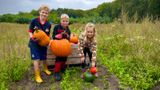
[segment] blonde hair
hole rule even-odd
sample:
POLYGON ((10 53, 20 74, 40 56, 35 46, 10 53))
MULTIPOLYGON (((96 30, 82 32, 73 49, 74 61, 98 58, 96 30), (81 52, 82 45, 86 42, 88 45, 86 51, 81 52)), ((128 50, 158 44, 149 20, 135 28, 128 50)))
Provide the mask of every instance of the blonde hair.
POLYGON ((48 6, 46 5, 42 5, 39 9, 39 11, 44 10, 45 10, 49 12, 50 10, 48 6))
POLYGON ((87 28, 90 27, 88 28, 93 28, 94 34, 93 39, 92 40, 96 39, 96 33, 95 24, 94 24, 90 22, 88 23, 87 23, 85 27, 85 31, 83 32, 85 36, 86 37, 87 37, 86 32, 87 34, 87 28))
POLYGON ((68 14, 61 14, 61 19, 65 18, 68 19, 69 19, 69 18, 68 14))

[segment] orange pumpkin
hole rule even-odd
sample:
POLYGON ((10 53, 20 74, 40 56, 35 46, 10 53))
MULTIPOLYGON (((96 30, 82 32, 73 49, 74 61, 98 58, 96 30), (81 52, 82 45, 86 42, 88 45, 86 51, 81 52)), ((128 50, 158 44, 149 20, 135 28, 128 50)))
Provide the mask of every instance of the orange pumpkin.
POLYGON ((55 56, 65 57, 70 55, 72 50, 71 51, 71 46, 70 42, 66 39, 62 39, 60 40, 52 40, 50 43, 50 48, 52 52, 55 56))
POLYGON ((35 30, 33 34, 33 37, 38 40, 39 40, 38 44, 42 46, 47 46, 49 44, 50 40, 49 36, 47 36, 47 35, 44 31, 40 30, 35 30))
POLYGON ((71 34, 70 38, 70 42, 76 44, 78 43, 78 36, 77 35, 73 33, 74 34, 71 34))
POLYGON ((90 70, 91 73, 94 74, 97 72, 97 68, 95 67, 91 67, 90 70))

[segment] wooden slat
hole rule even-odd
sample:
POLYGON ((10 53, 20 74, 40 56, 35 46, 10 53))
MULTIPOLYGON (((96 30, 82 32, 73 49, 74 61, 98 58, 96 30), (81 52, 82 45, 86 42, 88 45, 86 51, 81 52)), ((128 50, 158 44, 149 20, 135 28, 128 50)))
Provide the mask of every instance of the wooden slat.
MULTIPOLYGON (((66 64, 81 64, 80 58, 67 58, 67 60, 66 64)), ((55 59, 50 60, 52 59, 48 60, 47 61, 48 65, 54 65, 55 61, 55 59)), ((86 62, 89 63, 89 58, 87 58, 86 62)))
MULTIPOLYGON (((67 56, 70 57, 79 57, 78 52, 78 45, 76 44, 74 44, 70 47, 72 48, 72 52, 71 55, 67 56)), ((49 57, 53 57, 54 58, 55 57, 52 53, 49 47, 48 46, 47 55, 48 59, 49 57)))
MULTIPOLYGON (((78 45, 76 44, 74 44, 71 46, 72 50, 72 54, 68 56, 67 61, 66 63, 69 64, 81 64, 80 57, 78 54, 78 45)), ((54 65, 55 59, 55 57, 52 53, 48 47, 47 54, 47 61, 48 65, 54 65)), ((87 58, 87 62, 89 62, 89 58, 87 58)))

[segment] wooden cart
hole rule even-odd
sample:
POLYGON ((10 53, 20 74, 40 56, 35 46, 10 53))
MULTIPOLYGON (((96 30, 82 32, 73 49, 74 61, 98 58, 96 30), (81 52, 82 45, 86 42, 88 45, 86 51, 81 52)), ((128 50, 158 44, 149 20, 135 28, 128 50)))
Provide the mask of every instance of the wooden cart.
MULTIPOLYGON (((69 65, 74 65, 79 64, 80 65, 81 64, 80 57, 78 54, 78 44, 72 44, 71 49, 72 47, 72 54, 68 56, 66 64, 69 65)), ((47 62, 49 66, 52 65, 54 65, 55 59, 55 57, 50 50, 50 48, 48 48, 47 55, 47 62)), ((87 62, 89 62, 89 60, 87 57, 87 62)))

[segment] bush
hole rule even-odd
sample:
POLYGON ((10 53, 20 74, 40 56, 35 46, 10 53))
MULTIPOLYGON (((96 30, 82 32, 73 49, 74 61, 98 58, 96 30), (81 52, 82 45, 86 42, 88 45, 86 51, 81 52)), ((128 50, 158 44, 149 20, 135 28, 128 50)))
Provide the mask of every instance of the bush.
POLYGON ((21 17, 17 19, 16 22, 22 24, 29 24, 31 20, 32 19, 26 18, 21 17))

